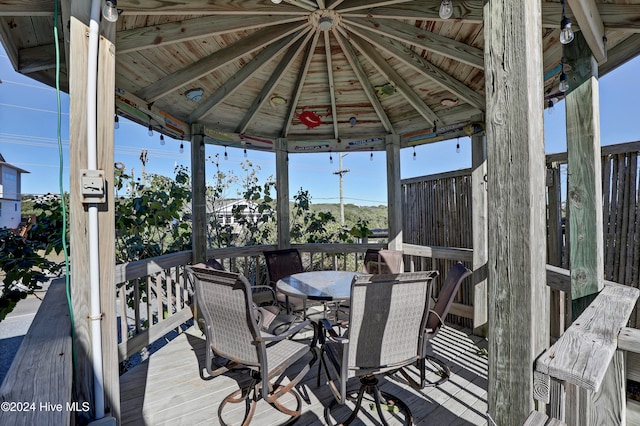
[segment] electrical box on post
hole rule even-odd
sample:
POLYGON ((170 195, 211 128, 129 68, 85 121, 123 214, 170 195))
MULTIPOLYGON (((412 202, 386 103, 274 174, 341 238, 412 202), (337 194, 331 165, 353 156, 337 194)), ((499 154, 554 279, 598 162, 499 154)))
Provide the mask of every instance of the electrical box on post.
POLYGON ((102 203, 106 203, 104 176, 104 171, 100 170, 90 170, 84 169, 80 171, 81 180, 80 178, 82 202, 86 204, 102 203))

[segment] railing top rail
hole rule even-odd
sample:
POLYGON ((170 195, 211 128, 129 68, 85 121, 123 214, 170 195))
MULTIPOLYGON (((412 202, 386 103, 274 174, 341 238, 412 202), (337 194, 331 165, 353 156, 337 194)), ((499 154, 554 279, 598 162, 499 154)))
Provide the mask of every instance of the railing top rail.
POLYGON ((405 255, 410 255, 434 258, 467 262, 473 262, 473 249, 465 248, 459 248, 436 246, 425 246, 403 243, 403 251, 405 255))
POLYGON ((564 333, 555 344, 539 357, 536 363, 536 371, 545 375, 570 382, 585 389, 599 391, 609 365, 618 346, 618 336, 621 330, 626 324, 640 294, 640 290, 630 287, 615 284, 606 286, 589 306, 564 333))
POLYGON ((144 259, 136 261, 116 265, 115 276, 115 280, 116 284, 121 284, 127 281, 147 276, 174 267, 185 265, 190 263, 192 259, 192 251, 182 251, 180 252, 172 253, 148 259, 144 259))

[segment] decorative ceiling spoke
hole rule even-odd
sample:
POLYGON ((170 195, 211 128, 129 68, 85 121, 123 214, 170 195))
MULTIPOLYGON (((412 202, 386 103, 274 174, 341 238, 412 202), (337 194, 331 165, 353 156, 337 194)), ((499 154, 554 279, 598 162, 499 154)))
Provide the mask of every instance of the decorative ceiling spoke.
MULTIPOLYGON (((343 16, 350 17, 396 19, 421 19, 437 21, 441 21, 439 14, 440 0, 422 0, 420 1, 413 1, 408 4, 401 4, 397 6, 387 6, 343 12, 343 16)), ((482 0, 461 1, 457 0, 454 2, 456 12, 455 21, 467 23, 482 23, 483 15, 483 4, 482 0)))
POLYGON ((350 64, 360 83, 362 88, 374 109, 386 131, 389 133, 395 133, 394 128, 379 99, 373 86, 368 79, 355 51, 349 42, 345 37, 343 30, 339 29, 340 33, 334 33, 343 52, 346 58, 350 64))
POLYGON ((326 8, 325 4, 325 0, 316 0, 316 4, 317 3, 319 9, 324 9, 326 8))
POLYGON ((263 28, 271 26, 305 20, 306 16, 293 15, 271 16, 230 16, 220 19, 211 16, 167 23, 163 24, 120 31, 117 38, 117 55, 165 45, 182 42, 215 35, 258 28, 263 28))
POLYGON ((387 20, 364 19, 358 18, 344 18, 343 21, 349 23, 410 44, 472 66, 481 69, 484 67, 483 51, 479 49, 460 42, 405 23, 387 20))
POLYGON ((445 71, 432 64, 415 52, 408 48, 403 44, 395 40, 380 36, 379 34, 357 27, 350 27, 351 32, 355 33, 366 40, 370 43, 392 55, 400 61, 419 72, 427 78, 433 81, 459 98, 480 110, 485 110, 485 97, 481 94, 474 91, 463 83, 451 76, 445 71))
POLYGON ((248 63, 230 78, 223 83, 212 95, 201 103, 189 116, 188 122, 193 123, 198 121, 208 113, 213 108, 231 94, 243 83, 266 64, 279 54, 283 49, 287 49, 307 32, 308 28, 299 32, 278 40, 268 46, 257 55, 248 63))
POLYGON ((351 41, 355 44, 358 49, 374 66, 396 89, 401 94, 402 94, 412 107, 431 125, 437 122, 439 118, 424 101, 409 85, 402 76, 397 73, 397 72, 378 51, 364 40, 355 35, 351 35, 351 41))
POLYGON ((310 0, 284 0, 285 2, 298 7, 312 12, 316 10, 317 8, 315 2, 314 2, 310 0))
POLYGON ((319 32, 316 31, 311 41, 308 46, 302 66, 298 74, 289 106, 285 123, 283 129, 282 136, 285 137, 289 134, 290 129, 297 105, 301 95, 302 90, 318 41, 319 36, 319 32))
POLYGON ((279 60, 278 65, 271 75, 269 79, 262 89, 260 93, 253 102, 236 129, 236 133, 245 133, 247 128, 258 111, 264 104, 268 102, 270 96, 275 86, 281 79, 284 73, 291 68, 293 62, 313 35, 313 32, 309 32, 304 39, 300 39, 292 45, 283 57, 279 60))
POLYGON ((332 59, 330 39, 329 31, 323 31, 324 35, 324 39, 326 59, 327 71, 328 85, 330 93, 331 109, 332 114, 331 115, 333 124, 334 134, 335 139, 339 138, 338 121, 336 103, 335 94, 335 90, 333 74, 332 59))
POLYGON ((374 1, 368 0, 349 0, 336 10, 341 13, 364 9, 368 9, 376 7, 380 7, 385 6, 410 2, 412 0, 385 0, 374 1))
MULTIPOLYGON (((308 14, 304 10, 299 7, 284 3, 276 5, 269 1, 261 0, 229 0, 223 1, 197 0, 182 1, 148 0, 143 1, 137 0, 118 0, 118 8, 123 10, 122 15, 142 15, 146 16, 159 15, 169 16, 196 15, 276 15, 299 14, 308 14)), ((30 0, 34 1, 43 2, 40 0, 30 0)))
POLYGON ((137 93, 139 97, 150 103, 190 83, 203 77, 217 69, 245 55, 250 53, 306 27, 306 24, 297 24, 293 23, 266 28, 256 32, 234 44, 221 49, 211 55, 161 79, 137 93))

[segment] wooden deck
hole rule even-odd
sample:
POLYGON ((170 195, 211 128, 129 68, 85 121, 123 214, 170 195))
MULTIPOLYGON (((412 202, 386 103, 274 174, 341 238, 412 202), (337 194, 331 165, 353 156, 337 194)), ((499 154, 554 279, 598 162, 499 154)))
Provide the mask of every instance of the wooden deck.
MULTIPOLYGON (((198 329, 190 328, 154 354, 147 360, 121 376, 122 425, 179 425, 218 424, 217 410, 221 400, 238 387, 237 375, 221 376, 211 379, 204 368, 204 339, 198 329)), ((415 391, 398 381, 385 378, 381 379, 382 389, 397 395, 410 406, 416 425, 486 425, 487 358, 477 353, 479 349, 486 348, 486 340, 468 334, 468 330, 445 327, 432 342, 433 353, 447 363, 452 371, 451 379, 440 387, 415 391)), ((303 401, 303 414, 296 424, 305 425, 324 425, 323 408, 334 400, 327 385, 316 386, 317 362, 300 386, 308 402, 303 401)), ((262 426, 279 424, 287 418, 261 400, 257 406, 253 424, 262 426)), ((363 418, 353 424, 373 425, 372 418, 363 418)), ((295 365, 291 367, 292 374, 298 371, 295 365)), ((357 386, 357 379, 353 379, 352 385, 357 386)))

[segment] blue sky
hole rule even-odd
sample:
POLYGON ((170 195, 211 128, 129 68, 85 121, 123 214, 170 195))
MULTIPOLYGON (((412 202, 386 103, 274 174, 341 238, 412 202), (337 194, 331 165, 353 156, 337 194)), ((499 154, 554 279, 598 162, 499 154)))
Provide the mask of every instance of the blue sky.
MULTIPOLYGON (((0 48, 0 152, 8 162, 31 172, 22 177, 22 192, 36 194, 58 192, 58 164, 56 96, 55 90, 15 73, 4 51, 0 48)), ((640 56, 600 79, 601 125, 601 144, 606 145, 640 140, 639 112, 640 108, 640 85, 636 82, 640 71, 640 56)), ((124 163, 126 168, 138 176, 141 170, 140 153, 145 148, 148 152, 147 172, 173 176, 174 165, 189 165, 190 161, 188 141, 183 154, 178 153, 180 142, 166 137, 166 144, 161 146, 157 132, 151 138, 146 127, 120 119, 120 127, 115 133, 115 160, 124 163)), ((351 170, 344 177, 345 202, 361 205, 386 204, 386 165, 384 152, 374 152, 372 162, 368 152, 352 152, 343 158, 343 168, 351 170)), ((339 178, 332 173, 338 170, 338 153, 332 153, 333 163, 329 162, 329 153, 317 154, 290 154, 290 196, 302 187, 310 192, 313 203, 339 202, 339 178)), ((417 147, 414 161, 412 148, 401 150, 401 177, 406 178, 471 167, 471 153, 469 139, 460 138, 460 152, 456 153, 456 140, 431 144, 417 147)), ((564 101, 553 107, 553 112, 545 111, 545 149, 547 153, 566 151, 564 101)), ((224 148, 207 145, 206 155, 214 157, 219 154, 220 169, 239 171, 239 165, 245 159, 241 150, 228 149, 228 160, 224 160, 224 148)), ((271 153, 249 151, 247 159, 259 167, 262 180, 275 175, 275 156, 271 153)), ((62 93, 62 136, 64 156, 63 185, 68 191, 68 96, 62 93)), ((214 164, 207 164, 207 180, 211 179, 215 170, 214 164)))

